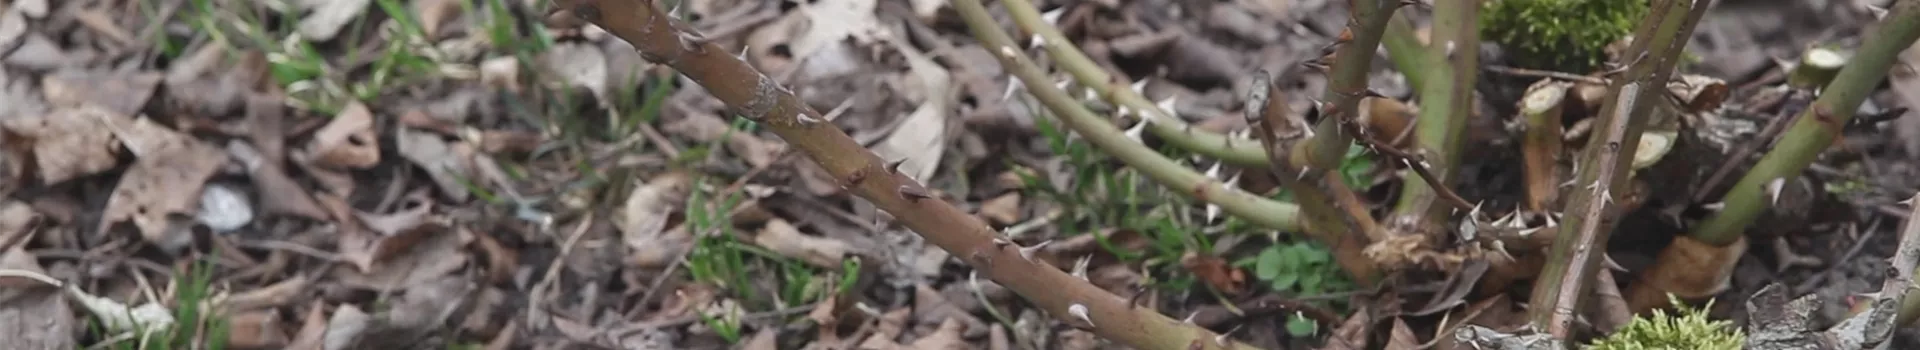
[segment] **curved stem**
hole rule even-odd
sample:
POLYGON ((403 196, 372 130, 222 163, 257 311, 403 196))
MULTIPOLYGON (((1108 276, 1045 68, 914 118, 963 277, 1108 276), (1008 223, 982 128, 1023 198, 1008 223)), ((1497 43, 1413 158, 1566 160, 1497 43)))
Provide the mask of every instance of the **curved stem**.
POLYGON ((1174 115, 1174 111, 1164 110, 1130 87, 1132 83, 1110 74, 1101 66, 1092 60, 1052 24, 1046 21, 1035 5, 1028 0, 1002 0, 1017 27, 1038 37, 1058 68, 1071 74, 1079 84, 1094 91, 1098 96, 1124 108, 1122 118, 1139 117, 1136 121, 1147 123, 1146 130, 1173 146, 1242 167, 1266 168, 1271 165, 1257 142, 1251 139, 1192 129, 1191 125, 1174 115))

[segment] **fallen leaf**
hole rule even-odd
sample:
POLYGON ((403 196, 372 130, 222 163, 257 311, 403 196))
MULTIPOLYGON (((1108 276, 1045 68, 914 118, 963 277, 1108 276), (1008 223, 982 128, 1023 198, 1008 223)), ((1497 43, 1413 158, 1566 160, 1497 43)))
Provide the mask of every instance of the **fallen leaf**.
MULTIPOLYGON (((916 100, 918 107, 884 140, 874 148, 875 152, 890 161, 903 162, 899 167, 900 172, 922 181, 929 180, 939 166, 946 149, 950 113, 955 96, 951 87, 951 73, 902 40, 887 40, 893 47, 906 57, 910 67, 903 85, 920 89, 906 89, 909 99, 916 100)), ((842 0, 847 1, 866 1, 862 0, 842 0)))
POLYGON ((132 221, 145 239, 166 250, 180 249, 193 239, 187 230, 199 206, 200 193, 207 180, 227 163, 228 158, 224 152, 197 139, 164 128, 143 117, 124 127, 108 126, 138 158, 121 177, 104 210, 99 230, 109 230, 114 223, 132 221))
POLYGON ((163 77, 158 73, 151 72, 137 73, 122 73, 95 71, 86 71, 67 69, 44 76, 41 80, 42 93, 50 105, 58 107, 98 106, 119 115, 136 115, 147 105, 163 77))
POLYGON ((603 104, 610 104, 608 69, 605 55, 599 47, 586 43, 563 43, 552 47, 538 60, 544 68, 573 86, 587 89, 603 104))
POLYGON ((227 153, 240 162, 247 171, 255 190, 259 192, 260 204, 263 212, 270 214, 284 214, 318 221, 330 218, 326 212, 307 190, 290 177, 281 167, 280 163, 270 160, 245 142, 233 140, 228 142, 227 153))
POLYGON ((421 212, 431 207, 422 205, 412 210, 389 214, 356 213, 356 217, 372 231, 340 235, 340 253, 342 258, 353 264, 353 268, 336 269, 336 276, 347 285, 375 290, 382 290, 419 283, 459 269, 467 263, 468 257, 461 248, 466 245, 454 231, 437 218, 429 218, 421 212))
POLYGON ((329 319, 323 332, 322 350, 342 350, 357 349, 352 346, 360 340, 372 321, 372 317, 353 305, 348 304, 337 307, 329 319))
POLYGON ((279 311, 272 309, 262 309, 224 316, 227 338, 226 346, 241 349, 277 349, 287 347, 290 340, 283 329, 279 319, 279 311))
MULTIPOLYGON (((988 327, 987 323, 971 314, 946 298, 941 292, 921 282, 915 286, 915 291, 913 309, 913 317, 917 323, 924 325, 939 325, 943 328, 949 323, 956 323, 964 329, 976 331, 983 331, 988 327)), ((916 342, 915 349, 921 349, 916 342)), ((962 334, 955 334, 957 339, 962 334)))
POLYGON ((312 157, 312 161, 321 166, 337 168, 366 169, 378 164, 380 160, 379 141, 375 128, 373 112, 363 103, 351 102, 328 123, 314 134, 306 150, 312 157))
MULTIPOLYGON (((74 341, 76 322, 67 300, 59 288, 44 288, 45 284, 30 282, 43 287, 22 288, 10 287, 0 289, 0 334, 6 335, 8 349, 73 349, 80 348, 74 341)), ((0 251, 0 269, 23 271, 39 274, 44 272, 32 255, 19 247, 0 251)), ((9 285, 5 278, 0 278, 0 286, 9 285)), ((16 212, 9 206, 8 213, 16 212)))
POLYGON ((981 203, 977 213, 991 224, 997 227, 1002 227, 1014 224, 1021 220, 1020 207, 1022 197, 1019 192, 1008 192, 981 203))
POLYGON ((461 2, 449 0, 417 0, 411 2, 412 9, 426 38, 430 40, 438 37, 441 27, 461 14, 462 6, 461 2))
POLYGON ((852 246, 841 241, 823 237, 806 235, 784 220, 776 219, 769 221, 757 234, 750 238, 751 242, 783 256, 797 259, 817 267, 832 269, 840 269, 844 259, 854 250, 852 246))
POLYGON ((779 332, 778 328, 764 328, 754 333, 755 334, 750 338, 734 349, 749 350, 778 350, 778 338, 779 332))
POLYGON ((38 170, 37 176, 43 184, 58 184, 74 178, 95 174, 117 166, 120 154, 111 129, 102 124, 125 125, 126 114, 117 114, 103 107, 80 106, 59 109, 47 114, 29 117, 0 119, 0 129, 24 142, 27 150, 18 150, 30 156, 38 170))
POLYGON ((973 349, 960 335, 965 326, 957 319, 948 319, 941 323, 935 331, 922 337, 911 344, 908 348, 915 349, 948 350, 973 349))
POLYGON ((662 267, 678 258, 691 242, 690 237, 684 234, 674 235, 666 230, 671 214, 682 206, 691 184, 691 179, 686 173, 670 172, 656 176, 645 183, 637 185, 629 194, 619 214, 612 218, 622 235, 621 239, 628 249, 629 263, 641 268, 662 267))
POLYGON ((291 278, 265 286, 239 292, 222 298, 218 304, 224 310, 230 312, 247 312, 262 309, 275 308, 292 305, 294 301, 306 295, 312 285, 310 279, 303 277, 291 278))
POLYGON ((396 130, 396 147, 401 155, 427 172, 444 195, 457 202, 465 202, 472 194, 463 179, 473 179, 474 170, 471 158, 475 153, 471 146, 463 142, 445 140, 441 136, 421 130, 405 127, 401 127, 396 130))
POLYGON ((324 350, 330 322, 324 302, 320 300, 315 300, 310 303, 303 318, 300 330, 287 345, 286 350, 324 350))
POLYGON ((327 42, 336 37, 347 24, 361 17, 373 0, 296 0, 300 7, 312 11, 307 15, 299 20, 297 30, 302 37, 313 42, 327 42))
POLYGON ((1384 350, 1417 350, 1422 349, 1418 335, 1414 333, 1404 320, 1396 318, 1393 323, 1392 330, 1384 350))

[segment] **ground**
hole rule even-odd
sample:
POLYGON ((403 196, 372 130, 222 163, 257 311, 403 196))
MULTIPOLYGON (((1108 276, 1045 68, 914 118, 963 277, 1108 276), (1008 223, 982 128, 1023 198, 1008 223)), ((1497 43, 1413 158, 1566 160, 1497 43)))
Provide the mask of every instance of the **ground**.
MULTIPOLYGON (((9 349, 139 348, 490 349, 1113 348, 1036 309, 856 196, 781 138, 744 119, 689 80, 598 28, 550 28, 546 0, 451 0, 13 0, 0 4, 0 231, 0 337, 9 349)), ((832 123, 963 209, 1022 242, 1050 241, 1039 257, 1160 311, 1267 348, 1319 348, 1381 297, 1348 281, 1319 244, 1218 213, 1140 175, 1067 130, 1013 82, 945 1, 814 0, 784 1, 689 0, 670 6, 704 35, 784 83, 832 123)), ((1788 203, 1802 203, 1798 216, 1768 211, 1713 316, 1745 325, 1748 296, 1771 282, 1819 299, 1824 325, 1845 317, 1848 297, 1878 289, 1920 174, 1920 116, 1886 112, 1920 103, 1920 88, 1904 54, 1839 144, 1811 168, 1788 203), (1796 264, 1772 253, 1777 241, 1814 260, 1796 264)), ((1321 55, 1346 21, 1346 0, 1097 1, 1039 3, 1095 60, 1203 131, 1238 132, 1250 71, 1282 72, 1321 55)), ((1814 46, 1854 47, 1882 0, 1722 1, 1700 23, 1681 72, 1724 80, 1733 91, 1726 108, 1738 111, 1784 79, 1783 67, 1814 46)), ((1465 176, 1456 192, 1504 212, 1520 201, 1519 153, 1503 124, 1521 90, 1540 77, 1486 71, 1465 176)), ((1679 230, 1651 204, 1623 220, 1610 255, 1628 273, 1645 269, 1679 230)), ((1396 323, 1392 332, 1430 341, 1440 316, 1471 309, 1477 323, 1497 324, 1520 317, 1496 306, 1527 294, 1493 291, 1396 323)), ((1357 147, 1341 173, 1383 207, 1407 172, 1357 147)), ((1225 167, 1149 138, 1164 153, 1216 178, 1258 193, 1275 188, 1262 172, 1225 167)), ((1393 99, 1415 94, 1402 75, 1381 58, 1370 86, 1393 99)), ((1397 287, 1414 308, 1442 304, 1437 281, 1397 287)), ((1323 89, 1324 77, 1295 73, 1278 78, 1301 97, 1323 89)), ((1485 45, 1484 66, 1507 65, 1497 46, 1485 45)))

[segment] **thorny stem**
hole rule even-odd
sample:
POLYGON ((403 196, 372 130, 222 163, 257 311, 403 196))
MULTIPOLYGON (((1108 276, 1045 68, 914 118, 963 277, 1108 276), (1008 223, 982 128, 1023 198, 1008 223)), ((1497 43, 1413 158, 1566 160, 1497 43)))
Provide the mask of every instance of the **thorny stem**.
MULTIPOLYGON (((991 227, 941 198, 932 197, 931 191, 907 175, 889 171, 887 162, 829 123, 787 89, 722 47, 706 41, 702 36, 646 0, 554 0, 560 11, 549 19, 578 26, 580 20, 596 25, 634 46, 648 61, 668 65, 695 81, 743 117, 758 122, 799 149, 845 185, 849 191, 893 215, 907 227, 974 267, 978 272, 1007 287, 1069 325, 1139 349, 1172 349, 1240 347, 1205 329, 1187 325, 1146 308, 1136 308, 1123 299, 1046 263, 1021 254, 1021 247, 1001 239, 991 227)), ((986 17, 984 9, 976 2, 960 4, 968 16, 986 17)), ((1064 100, 1064 92, 1036 89, 1037 93, 1064 100)))
POLYGON ((1030 0, 1002 0, 1003 4, 1019 29, 1034 35, 1051 56, 1055 65, 1073 76, 1079 84, 1093 91, 1099 96, 1125 109, 1122 118, 1135 117, 1136 122, 1147 123, 1146 130, 1175 147, 1220 160, 1236 166, 1265 168, 1270 165, 1262 149, 1253 140, 1194 129, 1171 110, 1164 110, 1130 87, 1132 83, 1111 74, 1091 59, 1041 14, 1030 0))
POLYGON ((1346 29, 1337 40, 1341 40, 1327 73, 1328 85, 1324 97, 1312 109, 1321 116, 1305 139, 1266 145, 1270 152, 1285 150, 1288 164, 1276 164, 1280 182, 1292 190, 1308 221, 1305 226, 1309 232, 1338 249, 1344 249, 1337 243, 1358 240, 1347 236, 1359 234, 1371 241, 1385 239, 1385 234, 1354 192, 1336 176, 1327 176, 1336 172, 1357 132, 1359 123, 1354 123, 1360 100, 1373 93, 1367 88, 1367 74, 1388 22, 1402 2, 1394 0, 1353 0, 1346 29))
POLYGON ((1900 52, 1911 46, 1920 35, 1920 1, 1899 1, 1873 32, 1866 36, 1860 49, 1834 77, 1811 107, 1802 112, 1795 123, 1782 137, 1775 148, 1769 152, 1723 196, 1724 208, 1700 223, 1690 234, 1693 238, 1709 244, 1724 245, 1736 240, 1757 215, 1772 203, 1771 194, 1767 193, 1768 184, 1775 181, 1790 183, 1825 150, 1832 146, 1844 127, 1854 117, 1859 106, 1885 77, 1900 52))
POLYGON ((1581 158, 1582 166, 1570 198, 1565 204, 1565 218, 1540 277, 1531 297, 1530 323, 1561 341, 1570 341, 1575 317, 1580 314, 1581 302, 1600 263, 1614 222, 1622 214, 1612 208, 1628 181, 1631 162, 1649 114, 1656 103, 1665 103, 1666 84, 1695 25, 1711 6, 1711 0, 1659 0, 1636 31, 1628 53, 1640 53, 1629 61, 1625 78, 1612 80, 1609 95, 1598 115, 1603 119, 1596 126, 1597 133, 1586 146, 1581 158))
MULTIPOLYGON (((1193 130, 1176 116, 1148 101, 1124 81, 1117 81, 1083 53, 1051 24, 1046 22, 1033 4, 1025 0, 1004 0, 1004 4, 1016 23, 1035 34, 1051 54, 1058 68, 1070 72, 1082 85, 1140 115, 1148 130, 1178 147, 1217 158, 1226 163, 1238 165, 1253 164, 1264 167, 1268 162, 1255 142, 1248 140, 1229 141, 1229 136, 1193 130), (1253 156, 1254 160, 1238 159, 1253 156)), ((1224 195, 1208 195, 1207 185, 1215 181, 1134 141, 1108 145, 1096 144, 1105 152, 1140 170, 1166 187, 1191 191, 1193 198, 1221 207, 1222 211, 1265 228, 1286 231, 1300 231, 1297 217, 1299 207, 1291 203, 1263 199, 1256 196, 1224 195)), ((1097 130, 1074 128, 1077 133, 1121 137, 1124 142, 1124 133, 1103 134, 1114 128, 1103 120, 1094 120, 1109 127, 1097 130)), ((1045 79, 1031 80, 1022 78, 1027 89, 1058 89, 1045 79)), ((1043 100, 1061 118, 1072 118, 1069 114, 1043 100)), ((991 21, 978 24, 997 30, 991 21)), ((1069 108, 1085 111, 1083 105, 1069 108)), ((969 27, 977 24, 968 20, 969 27)))
POLYGON ((1426 182, 1406 181, 1390 222, 1396 224, 1410 224, 1417 232, 1434 233, 1444 228, 1443 219, 1448 218, 1448 205, 1437 205, 1442 196, 1459 200, 1447 187, 1454 179, 1458 166, 1464 130, 1471 116, 1479 62, 1479 6, 1477 2, 1462 2, 1434 6, 1432 31, 1434 40, 1411 58, 1420 61, 1416 67, 1402 67, 1402 71, 1421 71, 1422 78, 1417 82, 1422 106, 1417 122, 1414 154, 1427 161, 1435 178, 1432 185, 1426 182))

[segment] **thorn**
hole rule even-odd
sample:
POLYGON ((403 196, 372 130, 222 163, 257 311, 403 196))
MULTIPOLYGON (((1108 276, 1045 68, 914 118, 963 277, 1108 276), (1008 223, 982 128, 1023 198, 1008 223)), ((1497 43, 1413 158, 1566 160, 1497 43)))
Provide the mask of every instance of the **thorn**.
POLYGON ((1185 317, 1182 321, 1183 324, 1191 325, 1195 324, 1195 319, 1200 312, 1201 311, 1197 310, 1189 314, 1189 316, 1185 317))
MULTIPOLYGON (((1133 112, 1130 107, 1123 105, 1117 107, 1117 115, 1123 119, 1129 117, 1133 112)), ((1142 121, 1145 122, 1145 115, 1143 115, 1142 121)))
POLYGON ((1865 6, 1869 13, 1874 17, 1876 21, 1882 20, 1891 12, 1888 8, 1876 5, 1870 5, 1865 6))
POLYGON ((1602 183, 1600 180, 1595 180, 1595 181, 1586 186, 1585 189, 1591 191, 1598 189, 1599 189, 1602 183))
POLYGON ((1123 132, 1125 136, 1135 141, 1144 143, 1143 136, 1143 132, 1146 126, 1150 121, 1150 119, 1142 119, 1134 124, 1134 125, 1123 132))
POLYGON ((1143 79, 1138 81, 1137 81, 1130 84, 1130 89, 1137 94, 1144 95, 1144 90, 1149 80, 1143 79))
POLYGON ((1087 100, 1090 101, 1099 99, 1098 93, 1092 89, 1082 89, 1083 95, 1083 100, 1087 100))
POLYGON ((1017 57, 1020 52, 1011 46, 1003 46, 998 49, 998 54, 1006 58, 1011 59, 1017 57))
POLYGON ((1064 13, 1066 7, 1062 6, 1051 11, 1043 12, 1042 15, 1043 20, 1050 25, 1058 26, 1058 22, 1064 13))
POLYGON ((1076 261, 1071 273, 1072 276, 1077 277, 1085 281, 1089 281, 1087 272, 1092 256, 1093 255, 1086 255, 1076 261))
POLYGON ((1030 37, 1030 43, 1029 48, 1038 48, 1042 46, 1046 45, 1046 40, 1041 35, 1035 34, 1030 37))
POLYGON ((1770 198, 1770 202, 1769 206, 1777 206, 1779 200, 1784 188, 1785 178, 1775 178, 1765 183, 1765 189, 1770 198))
POLYGON ((796 114, 795 118, 798 123, 803 126, 809 126, 825 122, 818 118, 813 117, 803 112, 796 114))
POLYGON ((1541 227, 1558 227, 1558 220, 1557 215, 1544 215, 1544 219, 1546 220, 1546 225, 1541 227))
POLYGON ((1015 244, 1011 241, 1010 241, 1003 237, 996 237, 992 239, 992 244, 998 249, 1003 249, 1007 246, 1015 244))
POLYGON ((1155 103, 1157 107, 1170 116, 1177 115, 1174 107, 1177 95, 1173 95, 1155 103))
POLYGON ((1083 321, 1087 323, 1089 328, 1094 328, 1093 322, 1090 318, 1088 308, 1083 304, 1079 303, 1075 303, 1070 305, 1067 312, 1079 318, 1083 321))
POLYGON ((1224 162, 1215 162, 1213 166, 1208 169, 1205 173, 1206 177, 1210 179, 1219 179, 1220 174, 1222 170, 1224 162))
POLYGON ((900 196, 906 199, 910 202, 916 202, 920 200, 932 198, 933 197, 923 189, 917 188, 907 185, 903 185, 898 188, 898 192, 900 196))
POLYGON ((1235 332, 1240 329, 1242 325, 1237 325, 1227 331, 1215 336, 1214 341, 1216 345, 1224 347, 1228 345, 1228 342, 1227 342, 1229 335, 1235 332))
POLYGON ((750 49, 750 45, 743 45, 742 49, 736 56, 736 58, 744 62, 747 61, 746 56, 750 49))
POLYGON ((1064 91, 1068 91, 1074 81, 1070 78, 1064 79, 1055 83, 1055 87, 1060 90, 1064 91))
POLYGON ((1242 178, 1242 173, 1237 173, 1222 184, 1222 187, 1228 190, 1232 190, 1236 189, 1238 184, 1242 178))
POLYGON ((1602 189, 1599 194, 1602 198, 1601 202, 1601 206, 1605 207, 1606 206, 1611 205, 1613 201, 1613 197, 1610 192, 1610 189, 1602 189))
POLYGON ((1300 172, 1296 176, 1296 180, 1303 180, 1312 170, 1311 166, 1304 166, 1300 172))
POLYGON ((909 158, 902 158, 898 160, 891 161, 886 165, 887 169, 890 173, 896 174, 900 173, 899 167, 904 164, 904 163, 909 158))
POLYGON ((1455 41, 1450 40, 1445 42, 1444 49, 1444 57, 1447 59, 1452 59, 1456 52, 1457 47, 1455 41))
POLYGON ((1009 82, 1003 94, 1002 100, 1010 100, 1011 98, 1018 89, 1024 88, 1024 84, 1022 80, 1014 77, 1009 77, 1009 82))
POLYGON ((1716 202, 1702 205, 1702 208, 1705 209, 1717 212, 1723 210, 1725 206, 1725 202, 1716 202))
POLYGON ((1209 204, 1206 208, 1206 221, 1210 223, 1214 221, 1221 213, 1222 209, 1221 207, 1217 205, 1209 204))
POLYGON ((1031 261, 1034 253, 1048 245, 1053 241, 1047 240, 1029 247, 1023 247, 1019 248, 1019 253, 1023 259, 1031 261))

